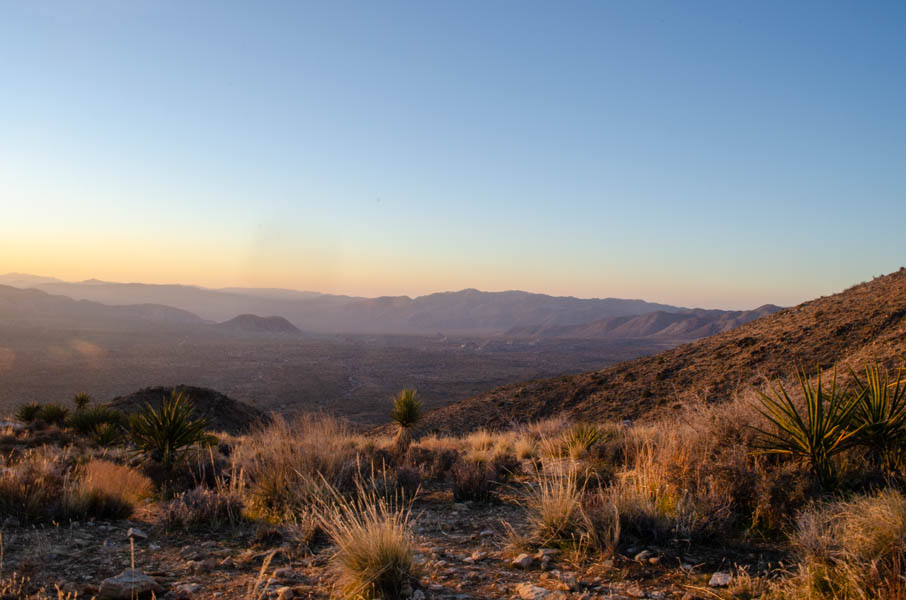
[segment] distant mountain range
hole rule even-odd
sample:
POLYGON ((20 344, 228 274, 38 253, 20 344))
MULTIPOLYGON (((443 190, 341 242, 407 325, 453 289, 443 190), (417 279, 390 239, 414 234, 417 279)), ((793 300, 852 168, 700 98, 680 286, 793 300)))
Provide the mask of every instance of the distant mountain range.
MULTIPOLYGON (((484 292, 472 289, 438 293, 412 298, 406 296, 366 298, 279 289, 236 288, 208 289, 194 286, 107 282, 96 280, 66 282, 51 278, 24 274, 0 275, 0 285, 38 290, 70 300, 87 301, 112 306, 111 317, 117 320, 134 313, 136 319, 192 322, 227 322, 218 327, 224 331, 293 333, 288 327, 312 333, 419 335, 439 333, 457 335, 487 335, 538 339, 561 338, 610 340, 655 337, 684 340, 697 338, 731 328, 778 309, 770 305, 746 312, 691 309, 631 299, 585 299, 551 296, 520 291, 484 292), (255 315, 277 315, 287 322, 263 321, 255 315)), ((99 318, 101 309, 93 305, 78 306, 50 296, 40 299, 46 309, 53 303, 70 315, 77 309, 94 319, 99 318)))

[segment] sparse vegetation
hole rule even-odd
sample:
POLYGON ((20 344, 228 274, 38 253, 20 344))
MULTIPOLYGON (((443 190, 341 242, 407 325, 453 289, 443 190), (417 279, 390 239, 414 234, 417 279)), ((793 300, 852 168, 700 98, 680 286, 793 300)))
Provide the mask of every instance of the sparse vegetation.
POLYGON ((422 410, 422 403, 415 389, 404 389, 394 398, 391 418, 398 427, 398 431, 394 443, 394 453, 398 456, 405 454, 412 440, 412 428, 420 421, 422 410))
POLYGON ((162 399, 160 407, 156 408, 147 403, 143 411, 134 416, 130 425, 131 439, 141 454, 162 465, 168 471, 194 446, 213 443, 215 440, 206 432, 207 422, 204 418, 193 418, 193 407, 190 401, 182 392, 174 389, 171 397, 162 399))
POLYGON ((866 389, 854 398, 838 388, 835 373, 829 390, 823 389, 821 381, 821 371, 819 367, 814 385, 805 372, 797 373, 805 407, 803 412, 791 399, 782 383, 778 382, 771 395, 760 393, 761 401, 760 411, 775 430, 758 429, 762 436, 762 452, 789 455, 807 462, 824 487, 831 487, 837 478, 833 457, 853 446, 857 441, 855 437, 861 428, 852 429, 853 414, 863 401, 866 389))

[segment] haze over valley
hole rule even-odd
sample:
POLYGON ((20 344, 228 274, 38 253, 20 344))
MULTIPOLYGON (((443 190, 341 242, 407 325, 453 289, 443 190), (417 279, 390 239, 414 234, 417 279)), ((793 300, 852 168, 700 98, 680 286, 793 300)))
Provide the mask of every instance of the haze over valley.
POLYGON ((23 401, 52 397, 65 398, 74 388, 106 400, 147 386, 189 384, 212 388, 266 411, 289 413, 319 409, 367 423, 385 420, 385 401, 402 385, 419 388, 428 408, 436 408, 507 383, 585 371, 659 351, 730 328, 779 309, 769 305, 753 311, 694 310, 636 300, 563 298, 523 292, 490 293, 468 290, 418 297, 360 298, 272 289, 213 290, 192 286, 171 286, 91 281, 72 283, 31 275, 9 274, 0 276, 0 374, 8 385, 0 387, 0 406, 11 408, 23 401))

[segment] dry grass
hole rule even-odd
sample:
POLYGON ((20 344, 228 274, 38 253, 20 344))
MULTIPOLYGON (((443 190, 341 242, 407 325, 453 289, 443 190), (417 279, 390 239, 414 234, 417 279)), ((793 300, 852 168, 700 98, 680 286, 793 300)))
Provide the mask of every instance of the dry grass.
POLYGON ((137 503, 152 496, 154 492, 153 485, 149 478, 129 467, 102 460, 92 460, 83 467, 66 495, 65 502, 67 513, 74 515, 91 516, 101 518, 125 518, 131 515, 137 503))
POLYGON ((277 416, 271 424, 243 438, 233 453, 234 469, 243 473, 248 483, 248 506, 253 516, 281 520, 324 494, 324 483, 343 489, 349 489, 355 480, 360 441, 344 423, 325 415, 304 415, 293 421, 277 416))
POLYGON ((854 600, 867 600, 873 598, 890 600, 906 598, 906 581, 903 576, 906 565, 906 498, 900 492, 888 489, 872 495, 814 506, 801 514, 791 541, 802 555, 798 573, 785 584, 784 590, 790 597, 799 598, 854 600))
POLYGON ((359 486, 358 493, 349 499, 332 489, 332 501, 322 503, 320 514, 322 526, 337 548, 331 562, 336 578, 337 591, 342 598, 400 598, 407 588, 411 591, 411 585, 417 574, 417 567, 413 554, 410 531, 411 504, 397 498, 387 498, 359 486))

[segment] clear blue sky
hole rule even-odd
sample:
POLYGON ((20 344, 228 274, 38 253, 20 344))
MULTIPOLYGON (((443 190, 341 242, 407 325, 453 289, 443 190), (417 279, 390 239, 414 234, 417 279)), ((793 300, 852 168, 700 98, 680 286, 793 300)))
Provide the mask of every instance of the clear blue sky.
POLYGON ((906 264, 906 2, 335 2, 0 1, 0 271, 28 271, 74 279, 88 278, 228 285, 264 285, 360 294, 414 294, 467 287, 495 290, 516 288, 567 295, 630 297, 708 307, 751 307, 768 301, 786 305, 835 291, 906 264))

